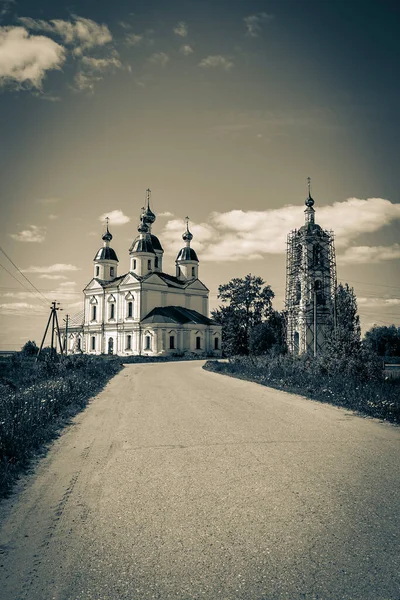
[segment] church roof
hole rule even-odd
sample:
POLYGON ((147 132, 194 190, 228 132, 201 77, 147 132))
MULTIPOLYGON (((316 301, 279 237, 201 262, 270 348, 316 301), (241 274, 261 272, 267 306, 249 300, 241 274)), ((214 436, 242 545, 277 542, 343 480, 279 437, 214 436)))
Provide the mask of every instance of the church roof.
POLYGON ((187 260, 194 261, 198 261, 198 258, 195 251, 191 247, 187 246, 187 247, 182 248, 179 253, 176 260, 184 261, 187 260))
POLYGON ((94 258, 95 261, 100 260, 113 260, 119 262, 117 256, 115 252, 112 248, 106 246, 101 248, 100 248, 95 257, 94 258))
POLYGON ((119 276, 109 281, 101 280, 97 278, 96 279, 98 282, 104 289, 118 287, 119 285, 126 276, 126 274, 119 276))
POLYGON ((211 325, 215 322, 194 310, 178 306, 168 306, 166 307, 155 307, 141 322, 142 324, 163 323, 173 323, 184 324, 189 323, 207 325, 211 325))
POLYGON ((159 240, 154 234, 150 234, 151 240, 153 247, 154 250, 164 251, 159 240))
POLYGON ((130 253, 137 252, 141 252, 154 254, 154 250, 151 238, 149 234, 148 233, 144 239, 143 239, 139 236, 136 238, 129 249, 130 253))
POLYGON ((68 322, 68 329, 72 328, 82 326, 84 322, 84 311, 81 311, 69 317, 68 322))

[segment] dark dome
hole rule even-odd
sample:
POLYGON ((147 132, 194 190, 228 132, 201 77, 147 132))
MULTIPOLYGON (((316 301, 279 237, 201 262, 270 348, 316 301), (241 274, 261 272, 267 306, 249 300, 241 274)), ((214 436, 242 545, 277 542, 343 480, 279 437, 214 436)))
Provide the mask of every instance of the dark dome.
POLYGON ((313 198, 312 198, 310 194, 307 199, 305 201, 305 205, 310 208, 315 204, 315 202, 313 198))
POLYGON ((153 247, 154 250, 164 251, 159 240, 155 235, 151 234, 150 233, 151 240, 153 247))
POLYGON ((112 248, 108 247, 101 247, 94 258, 95 261, 102 260, 113 260, 119 262, 117 256, 115 252, 112 248))
POLYGON ((144 222, 152 224, 154 223, 156 219, 156 215, 152 212, 149 206, 148 206, 146 210, 144 211, 142 215, 142 220, 143 218, 144 222))
POLYGON ((184 261, 186 260, 197 261, 198 263, 198 258, 195 251, 191 248, 189 247, 185 247, 180 250, 176 260, 184 261))
POLYGON ((303 232, 314 233, 312 232, 318 233, 322 232, 322 229, 320 225, 315 223, 309 223, 299 228, 298 233, 303 232))
POLYGON ((182 236, 183 240, 186 241, 191 241, 193 238, 193 234, 187 229, 182 236))
POLYGON ((112 240, 113 237, 111 233, 109 231, 107 226, 107 230, 106 232, 102 237, 103 240, 108 242, 112 240))
POLYGON ((147 236, 143 239, 137 237, 130 248, 130 253, 137 252, 141 252, 150 253, 154 254, 154 250, 150 236, 147 236))

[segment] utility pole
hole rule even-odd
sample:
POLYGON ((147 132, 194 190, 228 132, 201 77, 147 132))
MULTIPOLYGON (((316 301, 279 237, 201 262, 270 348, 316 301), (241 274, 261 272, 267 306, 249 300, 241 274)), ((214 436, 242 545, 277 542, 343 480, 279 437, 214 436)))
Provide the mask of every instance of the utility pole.
POLYGON ((62 320, 66 323, 65 334, 64 346, 65 354, 68 355, 68 330, 69 320, 69 316, 70 315, 66 314, 66 317, 62 320))
POLYGON ((43 338, 42 339, 38 353, 36 358, 36 362, 37 362, 43 347, 50 324, 51 322, 51 356, 53 359, 55 353, 57 353, 57 338, 59 343, 61 356, 63 353, 63 349, 61 340, 59 324, 57 315, 57 311, 60 310, 57 302, 53 301, 50 309, 50 313, 43 338), (57 334, 56 340, 55 338, 55 334, 57 334))

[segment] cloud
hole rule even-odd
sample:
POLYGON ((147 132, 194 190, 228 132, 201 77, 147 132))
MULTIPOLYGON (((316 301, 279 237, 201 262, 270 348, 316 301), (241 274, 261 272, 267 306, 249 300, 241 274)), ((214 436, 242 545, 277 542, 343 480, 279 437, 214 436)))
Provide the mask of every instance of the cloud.
POLYGON ((56 19, 47 21, 43 20, 37 20, 27 17, 20 18, 19 21, 29 29, 36 31, 42 31, 60 37, 65 44, 73 47, 73 53, 78 56, 82 55, 83 51, 89 49, 99 46, 103 46, 112 41, 112 35, 107 25, 98 23, 92 20, 74 15, 70 21, 56 19))
POLYGON ((52 214, 48 214, 48 219, 51 220, 57 220, 59 218, 58 215, 52 214))
POLYGON ((164 211, 166 212, 162 212, 157 215, 159 217, 170 217, 174 216, 173 213, 172 213, 168 211, 164 211))
POLYGON ((159 65, 163 67, 169 62, 169 56, 163 52, 159 52, 161 53, 155 53, 151 55, 148 59, 148 63, 149 62, 153 64, 159 65))
POLYGON ((0 85, 10 85, 19 89, 26 87, 41 89, 42 83, 47 71, 60 68, 66 58, 64 48, 49 38, 42 36, 30 36, 27 30, 22 27, 0 27, 0 85))
POLYGON ((393 307, 400 306, 400 298, 390 298, 368 297, 357 297, 357 304, 361 309, 367 306, 373 308, 379 307, 382 308, 389 308, 393 307))
POLYGON ((390 246, 353 246, 346 249, 345 252, 337 257, 338 261, 343 264, 377 264, 387 260, 391 260, 400 259, 400 244, 394 244, 390 246))
POLYGON ((55 197, 51 197, 47 198, 42 198, 37 200, 38 203, 47 205, 48 204, 54 204, 60 202, 60 199, 55 197))
POLYGON ((80 69, 74 77, 75 89, 79 91, 86 91, 93 92, 96 84, 103 79, 105 73, 115 71, 122 68, 122 64, 117 53, 114 49, 110 55, 102 58, 98 58, 86 56, 83 57, 80 62, 80 69))
POLYGON ((129 222, 130 221, 130 217, 126 216, 122 211, 118 209, 119 210, 115 210, 108 212, 106 212, 99 216, 99 220, 103 222, 104 222, 107 217, 109 218, 110 225, 115 226, 119 225, 123 225, 129 222))
POLYGON ((187 25, 184 21, 180 21, 173 30, 173 32, 177 35, 181 37, 186 37, 188 34, 188 29, 187 25))
POLYGON ((54 280, 58 280, 67 279, 67 277, 63 275, 55 275, 47 274, 43 274, 38 277, 41 279, 54 280))
POLYGON ((186 56, 187 56, 194 52, 193 48, 189 45, 186 44, 181 46, 179 52, 186 56))
MULTIPOLYGON (((190 229, 194 235, 193 247, 201 253, 201 260, 212 261, 223 261, 254 260, 263 258, 266 254, 283 254, 286 250, 286 242, 289 231, 300 227, 304 222, 304 206, 288 205, 280 208, 261 211, 234 210, 223 213, 214 212, 209 215, 208 222, 200 224, 190 223, 190 229)), ((366 200, 351 198, 342 202, 337 202, 330 206, 316 208, 316 220, 322 227, 334 230, 336 246, 346 248, 360 235, 377 231, 386 225, 400 218, 400 204, 393 204, 388 200, 372 198, 366 200)), ((362 262, 386 260, 400 257, 400 247, 396 244, 390 247, 381 247, 356 253, 351 246, 344 254, 344 262, 362 262)), ((171 252, 178 251, 182 244, 181 235, 184 230, 184 222, 179 220, 167 221, 163 235, 166 247, 171 246, 171 252)))
POLYGON ((234 66, 233 62, 227 58, 221 55, 211 55, 201 60, 198 67, 207 68, 221 68, 228 71, 234 66))
POLYGON ((246 29, 246 35, 250 37, 258 37, 261 32, 261 24, 272 19, 274 15, 270 15, 264 12, 259 12, 261 13, 253 14, 248 16, 243 19, 246 29))
POLYGON ((14 240, 22 242, 40 243, 44 241, 46 233, 46 228, 42 227, 39 227, 35 225, 30 225, 29 228, 18 233, 14 234, 9 234, 14 240))
POLYGON ((130 33, 126 35, 125 40, 125 44, 128 46, 137 46, 141 44, 143 42, 144 36, 143 34, 138 34, 130 33))
POLYGON ((43 314, 47 309, 43 306, 39 305, 26 303, 22 302, 17 302, 13 303, 6 303, 0 304, 0 314, 7 315, 21 316, 25 316, 28 312, 30 316, 43 314))
POLYGON ((76 265, 60 263, 55 264, 41 267, 42 266, 30 266, 29 268, 21 270, 25 273, 43 273, 50 274, 55 273, 59 274, 61 272, 69 272, 81 270, 81 268, 74 266, 76 265))

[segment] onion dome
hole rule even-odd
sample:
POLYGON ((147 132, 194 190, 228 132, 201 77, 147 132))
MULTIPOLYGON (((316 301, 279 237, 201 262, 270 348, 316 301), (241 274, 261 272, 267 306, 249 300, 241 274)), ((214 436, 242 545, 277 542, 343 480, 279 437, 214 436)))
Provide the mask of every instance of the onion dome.
POLYGON ((140 234, 144 234, 149 232, 149 229, 147 224, 144 220, 142 214, 141 219, 141 221, 137 229, 140 234))
POLYGON ((183 247, 179 252, 176 260, 179 261, 189 261, 187 260, 194 261, 198 261, 198 258, 196 252, 190 247, 183 247))
POLYGON ((312 208, 315 202, 313 198, 311 196, 311 178, 309 177, 307 178, 308 186, 308 196, 306 200, 305 199, 305 204, 308 208, 312 208))
POLYGON ((118 262, 119 262, 117 256, 113 248, 107 247, 103 247, 98 250, 98 251, 95 257, 94 256, 94 261, 105 260, 112 260, 118 262))
POLYGON ((151 190, 147 188, 146 193, 146 202, 147 206, 143 210, 142 216, 141 217, 145 223, 151 225, 155 222, 156 218, 156 216, 152 211, 150 208, 150 196, 151 190))
POLYGON ((113 238, 112 234, 109 231, 108 226, 108 222, 107 224, 107 228, 106 233, 102 236, 102 240, 105 241, 110 242, 113 238))
POLYGON ((155 251, 159 251, 163 252, 163 249, 159 240, 155 235, 151 234, 150 235, 151 241, 154 249, 155 251))
POLYGON ((130 248, 130 253, 139 252, 141 252, 155 254, 153 246, 151 241, 150 236, 146 235, 147 236, 143 238, 141 237, 137 237, 130 248))

